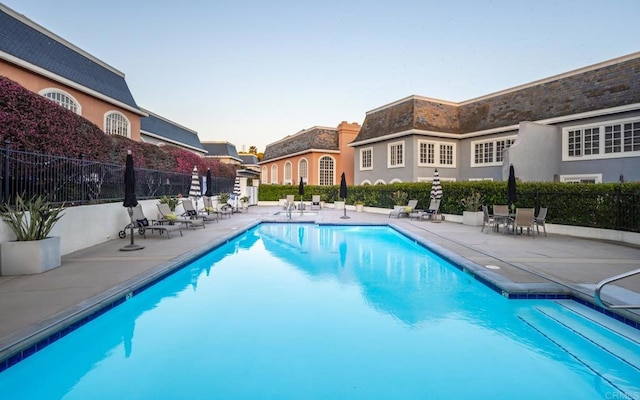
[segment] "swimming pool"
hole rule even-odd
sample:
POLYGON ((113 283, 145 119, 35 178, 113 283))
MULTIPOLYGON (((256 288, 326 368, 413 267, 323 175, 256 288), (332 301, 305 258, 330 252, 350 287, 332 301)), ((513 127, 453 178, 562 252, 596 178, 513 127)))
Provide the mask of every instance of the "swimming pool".
POLYGON ((529 300, 508 300, 424 248, 387 227, 328 226, 293 224, 262 224, 199 259, 98 318, 0 374, 1 398, 14 399, 239 398, 394 398, 640 398, 640 348, 638 332, 571 301, 529 300))

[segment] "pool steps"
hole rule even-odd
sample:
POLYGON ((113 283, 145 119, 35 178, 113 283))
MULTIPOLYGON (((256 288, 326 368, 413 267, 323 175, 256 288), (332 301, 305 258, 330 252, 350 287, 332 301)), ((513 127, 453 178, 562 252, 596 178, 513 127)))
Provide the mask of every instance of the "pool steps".
POLYGON ((518 316, 524 323, 548 339, 550 345, 562 349, 569 359, 575 360, 613 386, 623 396, 632 396, 627 398, 631 398, 638 393, 638 386, 631 386, 627 377, 639 377, 635 382, 640 382, 640 332, 619 321, 609 318, 594 310, 585 307, 581 307, 572 301, 555 301, 563 308, 559 311, 550 307, 540 306, 522 313, 518 316))

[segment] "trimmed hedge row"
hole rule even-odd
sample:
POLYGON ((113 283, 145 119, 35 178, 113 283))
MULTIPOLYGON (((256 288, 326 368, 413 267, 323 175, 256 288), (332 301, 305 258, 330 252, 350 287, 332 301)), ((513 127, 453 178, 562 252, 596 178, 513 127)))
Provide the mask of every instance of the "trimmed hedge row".
MULTIPOLYGON (((543 182, 518 182, 516 207, 531 207, 537 210, 541 207, 548 207, 547 221, 560 224, 622 230, 640 232, 640 183, 578 184, 543 182)), ((399 183, 387 185, 349 186, 348 191, 347 204, 362 202, 367 206, 393 209, 392 194, 399 189, 408 193, 408 199, 418 199, 418 208, 427 208, 430 201, 431 183, 399 183)), ((493 204, 506 204, 507 183, 489 181, 467 182, 447 182, 442 182, 443 194, 440 209, 442 213, 461 215, 464 210, 461 200, 477 191, 483 197, 483 204, 488 205, 490 209, 493 204)), ((275 201, 294 193, 298 201, 298 185, 260 185, 259 199, 265 201, 275 201)), ((339 185, 332 186, 305 186, 304 201, 310 201, 313 194, 319 194, 322 200, 329 203, 339 200, 339 185)))

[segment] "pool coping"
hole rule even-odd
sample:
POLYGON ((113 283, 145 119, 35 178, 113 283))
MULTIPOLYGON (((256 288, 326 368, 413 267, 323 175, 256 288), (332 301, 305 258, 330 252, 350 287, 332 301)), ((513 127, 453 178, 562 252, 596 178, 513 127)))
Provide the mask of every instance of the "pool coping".
POLYGON ((486 286, 505 297, 512 300, 525 299, 570 299, 640 330, 640 321, 598 306, 593 298, 569 287, 549 280, 549 283, 515 283, 503 276, 456 253, 428 240, 405 228, 391 222, 383 223, 356 221, 323 222, 321 218, 301 220, 262 218, 242 226, 236 231, 221 236, 159 265, 140 275, 81 302, 59 314, 40 322, 34 331, 32 327, 28 333, 18 332, 11 337, 0 351, 0 372, 12 366, 122 303, 161 280, 181 269, 188 263, 221 246, 259 225, 265 223, 286 223, 346 226, 388 226, 423 247, 433 252, 486 286))

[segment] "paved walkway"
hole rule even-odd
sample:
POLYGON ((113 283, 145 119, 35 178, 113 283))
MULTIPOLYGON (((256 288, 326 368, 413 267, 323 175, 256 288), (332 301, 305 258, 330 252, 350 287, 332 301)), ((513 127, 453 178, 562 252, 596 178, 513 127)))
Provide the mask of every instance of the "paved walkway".
MULTIPOLYGON (((148 281, 152 277, 162 273, 215 245, 225 241, 261 221, 285 221, 288 217, 274 214, 281 210, 277 207, 255 206, 246 211, 207 225, 205 229, 185 230, 182 237, 175 231, 170 239, 156 234, 142 238, 136 235, 135 242, 145 246, 143 250, 128 252, 118 250, 130 242, 130 238, 110 241, 63 257, 63 266, 39 275, 0 277, 0 361, 25 347, 37 342, 63 326, 70 325, 90 310, 95 310, 148 281)), ((294 221, 311 220, 328 223, 390 223, 405 233, 431 244, 445 254, 462 256, 477 276, 488 276, 511 292, 549 291, 561 293, 570 291, 585 299, 592 299, 595 284, 605 278, 640 267, 640 248, 621 244, 551 234, 547 237, 507 236, 496 232, 481 233, 480 228, 447 222, 437 223, 405 219, 389 219, 387 215, 347 211, 348 219, 341 219, 345 211, 326 208, 312 216, 302 217, 295 213, 294 221)), ((608 287, 605 299, 640 304, 640 276, 635 276, 608 287)), ((626 311, 623 316, 640 322, 640 311, 626 311)))

